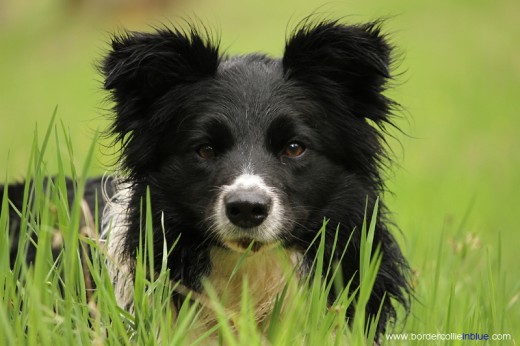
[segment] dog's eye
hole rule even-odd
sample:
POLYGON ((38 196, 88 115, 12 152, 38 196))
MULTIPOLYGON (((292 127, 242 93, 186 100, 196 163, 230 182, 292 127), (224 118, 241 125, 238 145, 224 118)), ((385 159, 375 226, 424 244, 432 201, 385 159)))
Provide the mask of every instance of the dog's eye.
POLYGON ((207 145, 207 144, 199 147, 196 151, 199 156, 204 159, 211 159, 215 157, 216 153, 215 154, 215 150, 211 145, 207 145))
POLYGON ((305 146, 297 142, 290 142, 284 149, 282 153, 282 155, 283 155, 287 157, 294 158, 301 156, 305 151, 305 146))

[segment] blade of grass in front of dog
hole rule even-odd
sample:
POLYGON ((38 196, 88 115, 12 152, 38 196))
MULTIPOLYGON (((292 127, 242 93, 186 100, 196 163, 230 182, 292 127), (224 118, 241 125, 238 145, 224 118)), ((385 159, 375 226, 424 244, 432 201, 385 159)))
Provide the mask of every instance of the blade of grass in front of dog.
MULTIPOLYGON (((142 227, 140 231, 140 240, 135 267, 134 303, 135 337, 132 337, 140 344, 152 344, 157 337, 157 326, 162 323, 165 317, 162 313, 165 302, 164 296, 171 288, 164 275, 156 277, 154 269, 150 267, 154 262, 153 234, 151 229, 152 223, 152 219, 149 196, 143 199, 141 204, 142 214, 142 227), (155 328, 152 333, 150 333, 151 328, 155 328)), ((166 315, 166 319, 170 318, 166 315)), ((163 334, 167 333, 163 330, 163 334)))
MULTIPOLYGON (((27 268, 25 255, 25 251, 28 241, 28 230, 29 216, 31 212, 28 203, 31 183, 26 181, 23 192, 23 197, 22 210, 17 210, 15 206, 9 201, 10 206, 17 214, 20 219, 19 229, 14 231, 18 231, 18 245, 16 251, 16 256, 12 264, 13 268, 8 277, 5 288, 7 294, 6 298, 10 307, 11 324, 15 330, 15 335, 25 335, 27 316, 27 301, 24 306, 22 302, 26 300, 23 293, 23 287, 19 289, 17 282, 22 281, 27 272, 27 268)), ((37 137, 34 138, 29 163, 27 170, 27 177, 31 176, 36 149, 37 137)))
MULTIPOLYGON (((284 333, 288 327, 283 330, 279 329, 281 325, 280 320, 283 318, 286 324, 289 326, 297 322, 293 322, 296 317, 287 312, 284 312, 282 317, 282 310, 288 306, 298 305, 298 302, 301 298, 303 286, 299 281, 298 274, 303 261, 303 256, 295 262, 292 262, 291 259, 284 263, 284 269, 287 279, 282 292, 275 297, 275 300, 271 310, 270 316, 263 321, 261 328, 262 331, 266 331, 265 335, 270 342, 274 344, 281 343, 285 343, 282 341, 277 341, 284 338, 284 333)), ((294 315, 298 315, 295 308, 294 310, 294 315)))
POLYGON ((233 329, 230 324, 229 317, 216 292, 208 281, 203 280, 202 285, 210 300, 211 308, 216 315, 216 317, 219 327, 219 336, 223 338, 223 343, 227 345, 238 345, 237 341, 234 335, 233 329))
MULTIPOLYGON (((158 239, 154 238, 158 235, 154 231, 153 226, 151 200, 150 190, 147 188, 146 211, 146 238, 148 253, 149 273, 150 282, 147 291, 148 300, 151 304, 150 310, 152 326, 158 326, 161 339, 161 342, 170 341, 174 335, 178 337, 176 343, 183 343, 190 325, 196 313, 196 309, 185 309, 181 312, 177 313, 172 305, 172 298, 175 292, 175 286, 170 279, 170 271, 168 267, 168 259, 167 254, 169 253, 164 226, 164 215, 161 213, 161 220, 160 224, 163 235, 162 239, 162 249, 160 257, 155 254, 155 246, 160 244, 158 239), (161 265, 159 271, 156 268, 158 264, 156 260, 160 260, 161 265), (184 319, 184 323, 180 323, 179 317, 184 319), (177 326, 175 321, 178 321, 177 326)), ((172 251, 179 240, 179 237, 171 247, 170 251, 172 251)))
MULTIPOLYGON (((315 265, 316 265, 313 279, 310 288, 309 307, 308 324, 312 326, 320 326, 320 320, 324 310, 324 302, 327 298, 324 294, 324 286, 325 288, 323 273, 325 258, 326 227, 326 223, 324 222, 319 232, 320 236, 320 239, 315 260, 315 265)), ((314 334, 309 331, 307 337, 312 338, 314 334)))
MULTIPOLYGON (((45 150, 39 150, 36 138, 34 145, 36 155, 35 158, 35 169, 31 180, 30 197, 27 205, 23 205, 30 211, 26 214, 27 218, 27 224, 38 237, 37 243, 33 244, 36 254, 33 265, 21 278, 24 289, 24 298, 22 310, 27 316, 26 322, 28 328, 27 337, 27 342, 31 344, 39 341, 43 343, 49 343, 49 335, 47 327, 42 319, 42 312, 46 311, 46 302, 50 301, 48 295, 49 291, 45 288, 47 274, 50 270, 49 259, 52 255, 49 250, 50 244, 50 233, 52 228, 47 226, 52 224, 48 206, 50 202, 49 192, 52 187, 51 181, 44 185, 44 157, 45 150)), ((44 143, 45 147, 47 144, 51 129, 49 127, 44 143)), ((33 243, 34 241, 30 234, 27 234, 27 241, 33 243)))
MULTIPOLYGON (((281 315, 282 308, 287 296, 288 288, 290 282, 288 282, 284 288, 281 294, 276 297, 273 306, 270 317, 264 322, 268 324, 267 331, 266 335, 268 340, 272 342, 278 338, 279 330, 279 323, 278 321, 281 315)), ((289 280, 293 279, 291 277, 289 280)))
MULTIPOLYGON (((26 204, 24 202, 24 208, 34 208, 33 212, 37 217, 40 204, 35 202, 35 197, 36 191, 39 187, 43 187, 43 177, 46 175, 44 169, 44 159, 46 152, 52 133, 54 126, 55 120, 57 113, 57 106, 56 106, 47 129, 40 149, 38 145, 37 127, 36 125, 35 132, 35 138, 33 142, 34 156, 34 170, 31 175, 29 171, 27 177, 33 176, 33 182, 31 185, 31 189, 29 197, 26 204)), ((26 184, 29 183, 29 178, 26 182, 26 184)))
POLYGON ((145 213, 140 217, 144 217, 144 223, 140 223, 145 227, 141 229, 141 239, 145 240, 142 249, 142 257, 140 260, 140 266, 139 275, 136 270, 136 277, 139 276, 142 280, 136 287, 140 298, 136 306, 136 311, 139 310, 139 319, 136 315, 137 330, 139 337, 140 343, 147 343, 151 342, 149 330, 154 324, 154 319, 153 308, 151 304, 154 300, 150 295, 153 289, 152 284, 155 278, 153 274, 155 270, 154 261, 154 246, 152 216, 150 191, 148 186, 144 197, 142 209, 145 213))
MULTIPOLYGON (((53 211, 51 199, 51 193, 54 188, 50 178, 44 186, 45 190, 37 192, 41 196, 35 195, 35 203, 41 203, 38 215, 39 219, 37 224, 40 228, 38 232, 38 240, 36 248, 36 255, 31 274, 26 277, 28 283, 26 287, 31 298, 29 326, 29 344, 34 343, 51 344, 52 336, 45 322, 41 317, 41 312, 49 311, 52 304, 53 289, 49 288, 49 283, 54 280, 50 278, 57 276, 53 263, 52 247, 51 240, 55 231, 52 225, 54 225, 56 220, 53 211)), ((41 185, 39 181, 35 185, 41 185)))
MULTIPOLYGON (((10 267, 10 252, 9 215, 8 192, 8 185, 9 184, 5 183, 2 197, 2 202, 0 206, 0 238, 1 236, 0 245, 0 280, 1 280, 7 277, 7 272, 10 267)), ((0 298, 4 297, 5 284, 0 281, 0 298)))
MULTIPOLYGON (((370 327, 367 323, 365 310, 372 293, 372 289, 382 260, 382 256, 379 245, 374 252, 374 254, 368 268, 365 268, 365 275, 364 280, 360 282, 360 286, 356 304, 356 315, 354 316, 353 327, 352 329, 355 334, 355 344, 363 344, 372 345, 374 340, 369 340, 367 335, 370 327)), ((377 323, 377 320, 371 323, 377 323)))
MULTIPOLYGON (((44 283, 48 273, 51 268, 49 264, 53 262, 51 240, 53 236, 54 230, 52 227, 41 227, 38 233, 38 238, 36 250, 36 254, 34 264, 34 281, 44 283)), ((50 196, 53 185, 49 178, 44 193, 42 190, 43 198, 36 198, 36 203, 42 203, 40 214, 40 220, 39 225, 52 225, 55 223, 55 219, 50 212, 50 207, 44 207, 52 205, 50 196)), ((44 294, 39 298, 42 300, 42 304, 45 304, 44 294)))
POLYGON ((254 336, 257 329, 255 323, 251 329, 251 320, 255 321, 254 316, 254 307, 253 309, 249 293, 249 287, 247 275, 242 278, 241 300, 240 305, 240 312, 238 316, 231 316, 234 320, 234 324, 237 329, 238 335, 238 342, 241 346, 247 343, 253 345, 258 343, 254 341, 254 336), (253 316, 251 319, 251 314, 253 316))
POLYGON ((140 241, 136 261, 134 289, 134 312, 135 330, 137 339, 140 344, 147 344, 152 342, 155 338, 155 332, 150 334, 150 330, 161 318, 156 318, 156 314, 162 310, 159 308, 155 309, 153 305, 159 303, 153 296, 155 293, 154 284, 158 279, 154 278, 154 247, 152 214, 151 205, 151 201, 149 188, 147 188, 145 197, 141 202, 141 218, 140 241))
MULTIPOLYGON (((10 317, 6 311, 4 308, 0 309, 0 327, 1 325, 0 334, 0 342, 2 342, 2 345, 15 345, 15 341, 16 339, 15 334, 13 331, 13 327, 10 322, 10 317)), ((1 302, 4 303, 6 302, 1 302)))
POLYGON ((148 265, 148 271, 151 273, 155 271, 154 254, 154 245, 152 217, 152 211, 150 190, 148 186, 146 190, 145 213, 145 232, 147 249, 147 253, 145 253, 145 256, 148 257, 149 264, 148 265))
MULTIPOLYGON (((326 288, 327 296, 334 285, 337 295, 340 296, 342 291, 345 289, 345 279, 343 275, 341 264, 342 263, 355 231, 354 229, 350 234, 350 235, 339 258, 335 263, 331 260, 329 265, 334 267, 332 272, 330 281, 326 288)), ((338 225, 336 229, 336 239, 340 231, 340 225, 338 225)), ((336 241, 333 248, 337 247, 337 243, 336 241)), ((351 286, 349 282, 347 286, 351 286)))
MULTIPOLYGON (((16 278, 20 277, 22 269, 26 266, 25 256, 21 256, 21 254, 25 254, 26 244, 28 243, 27 239, 29 235, 29 216, 32 212, 31 207, 34 193, 32 191, 34 176, 35 172, 33 170, 37 165, 38 160, 37 158, 39 150, 38 149, 38 128, 36 125, 34 131, 34 136, 31 148, 29 164, 25 175, 26 179, 24 187, 22 209, 19 213, 20 221, 20 227, 18 235, 18 239, 17 256, 15 261, 13 270, 16 278)), ((12 205, 13 210, 17 209, 12 205)), ((51 120, 52 123, 54 117, 51 120)))
MULTIPOLYGON (((72 188, 74 192, 74 197, 71 215, 67 218, 70 226, 69 231, 73 233, 70 240, 76 245, 72 249, 73 255, 76 259, 75 267, 77 268, 76 279, 77 284, 74 297, 76 301, 73 319, 85 320, 89 320, 89 313, 87 297, 90 297, 91 291, 87 292, 87 289, 92 289, 90 281, 87 287, 86 279, 90 280, 91 276, 88 272, 88 263, 90 260, 87 248, 90 245, 83 239, 95 233, 91 228, 88 212, 84 212, 83 207, 84 203, 83 199, 90 169, 93 161, 98 136, 97 132, 93 137, 88 151, 81 168, 81 176, 75 176, 76 172, 74 161, 72 139, 70 133, 65 132, 64 126, 62 124, 68 156, 67 161, 70 162, 72 175, 73 179, 72 188)), ((61 165, 58 177, 61 177, 62 190, 59 196, 63 199, 67 199, 67 187, 65 179, 64 165, 61 165)), ((85 343, 90 333, 90 328, 79 328, 77 333, 85 343)), ((61 215, 66 219, 68 210, 66 202, 60 204, 61 215)), ((61 154, 58 150, 58 159, 61 163, 61 154)))
MULTIPOLYGON (((282 344, 293 343, 296 339, 306 340, 306 343, 313 344, 311 340, 319 339, 316 332, 320 328, 327 328, 324 324, 320 322, 327 305, 326 288, 323 283, 324 245, 325 233, 328 220, 324 218, 322 226, 307 248, 302 257, 309 256, 309 253, 315 251, 310 270, 314 275, 308 275, 297 289, 292 288, 292 291, 288 297, 288 284, 284 289, 281 295, 275 302, 272 314, 269 323, 267 331, 267 337, 270 342, 274 344, 282 344), (278 318, 282 310, 283 304, 283 321, 278 318)), ((294 270, 289 279, 294 279, 294 270)), ((330 272, 327 267, 325 271, 330 272)), ((322 343, 323 339, 318 341, 322 343)))
MULTIPOLYGON (((65 142, 68 154, 68 160, 70 164, 71 177, 73 180, 77 180, 78 176, 74 162, 74 154, 73 147, 72 138, 70 134, 66 129, 64 124, 62 120, 60 123, 63 135, 65 139, 65 142)), ((96 133, 96 137, 93 139, 92 144, 95 144, 97 140, 98 135, 96 133)), ((86 175, 81 177, 86 178, 86 175)))
POLYGON ((134 332, 137 337, 137 342, 141 344, 146 344, 146 340, 141 339, 144 333, 143 328, 146 329, 145 324, 146 317, 148 310, 148 306, 146 300, 146 259, 143 248, 144 246, 140 244, 137 252, 135 268, 134 283, 134 318, 135 327, 134 332))
MULTIPOLYGON (((98 247, 94 247, 92 257, 96 260, 90 265, 90 274, 96 286, 95 299, 98 313, 96 317, 98 319, 94 326, 99 332, 99 334, 107 333, 107 344, 122 344, 126 345, 130 344, 128 329, 124 321, 130 321, 133 317, 126 311, 121 309, 114 298, 115 296, 109 273, 105 264, 105 260, 107 256, 106 252, 98 247), (107 328, 107 331, 102 331, 107 328)), ((99 339, 103 340, 103 336, 99 339)))
POLYGON ((356 314, 354 318, 353 327, 356 343, 363 344, 367 343, 367 338, 370 328, 366 324, 366 315, 365 310, 371 295, 373 286, 378 273, 382 258, 380 243, 373 252, 373 241, 377 222, 378 204, 380 199, 376 199, 371 217, 371 221, 367 231, 366 214, 365 216, 361 231, 360 252, 360 285, 356 305, 356 314))
MULTIPOLYGON (((330 260, 329 258, 327 269, 325 276, 327 278, 332 277, 330 276, 331 272, 335 266, 334 264, 335 254, 337 247, 340 225, 338 224, 335 231, 333 243, 331 249, 330 260)), ((349 240, 350 242, 350 237, 349 240)))
MULTIPOLYGON (((26 174, 26 178, 21 215, 20 214, 21 221, 19 233, 19 239, 17 254, 25 254, 26 245, 31 241, 30 233, 33 233, 33 225, 30 226, 29 222, 31 219, 30 215, 38 216, 39 203, 36 202, 36 196, 38 188, 43 185, 42 182, 44 174, 43 172, 44 158, 49 142, 57 113, 57 107, 55 107, 44 137, 42 144, 40 149, 38 142, 38 127, 35 125, 32 147, 29 164, 26 174)), ((15 277, 19 276, 21 268, 26 266, 25 260, 25 256, 18 256, 19 260, 15 262, 14 267, 15 277)))
POLYGON ((249 245, 242 255, 240 256, 235 265, 231 273, 227 283, 224 291, 227 291, 232 280, 238 271, 244 261, 250 253, 251 250, 254 244, 254 239, 249 245))
POLYGON ((8 215, 9 211, 9 206, 7 196, 8 186, 6 183, 2 199, 0 215, 0 235, 2 238, 0 241, 0 300, 3 306, 0 311, 0 332, 2 344, 7 345, 12 345, 15 341, 15 335, 13 331, 13 327, 10 322, 11 318, 8 313, 3 307, 8 304, 12 296, 10 293, 12 290, 14 279, 10 270, 9 256, 10 252, 9 225, 9 219, 8 215))
MULTIPOLYGON (((177 313, 176 321, 173 324, 174 328, 171 339, 169 341, 170 345, 175 345, 184 344, 188 335, 189 335, 190 331, 194 325, 194 319, 195 319, 199 309, 199 304, 195 302, 196 303, 191 304, 192 298, 192 292, 188 292, 184 301, 177 313)), ((199 335, 198 339, 192 342, 194 345, 199 343, 206 339, 209 335, 215 332, 216 326, 200 336, 199 335)), ((171 298, 171 297, 165 298, 168 302, 171 298)), ((167 325, 166 328, 170 329, 172 327, 167 325)), ((176 311, 170 311, 173 313, 176 311)))
MULTIPOLYGON (((82 212, 81 206, 85 189, 86 179, 92 163, 97 136, 94 136, 88 151, 81 171, 81 175, 78 180, 76 193, 73 200, 71 211, 69 227, 63 233, 64 242, 66 250, 64 259, 65 311, 66 317, 65 322, 67 337, 71 340, 78 337, 74 332, 74 325, 72 317, 77 314, 81 315, 89 313, 85 308, 87 304, 86 300, 84 276, 79 253, 79 243, 80 227, 82 212), (78 302, 82 303, 79 306, 78 302)), ((67 142, 67 146, 72 145, 67 142)))
MULTIPOLYGON (((56 154, 58 166, 58 171, 54 179, 58 194, 59 194, 57 200, 60 204, 61 208, 57 208, 60 213, 59 217, 59 221, 65 221, 70 222, 70 211, 69 200, 67 190, 66 175, 62 157, 60 150, 57 150, 56 154)), ((71 140, 67 134, 63 122, 61 122, 62 134, 66 141, 66 147, 68 148, 69 158, 72 167, 75 167, 73 163, 72 149, 72 145, 71 140)), ((55 135, 55 141, 59 149, 61 147, 60 143, 59 134, 58 130, 56 128, 55 135)), ((72 168, 72 179, 75 180, 75 168, 72 168)), ((76 184, 72 183, 73 189, 76 189, 76 184)))
POLYGON ((378 322, 380 318, 382 311, 383 305, 387 296, 386 292, 385 292, 382 298, 377 314, 371 318, 368 326, 367 327, 368 330, 366 334, 367 335, 366 339, 369 346, 375 344, 376 337, 377 337, 376 333, 377 333, 378 322))
POLYGON ((241 310, 237 327, 237 331, 239 334, 240 345, 248 344, 253 345, 263 345, 268 344, 267 340, 264 334, 264 330, 259 328, 259 324, 255 312, 255 305, 256 303, 249 288, 250 287, 248 277, 243 277, 241 304, 241 310))
MULTIPOLYGON (((370 267, 370 263, 372 256, 373 241, 374 237, 377 220, 379 202, 379 198, 377 198, 374 205, 370 223, 367 234, 366 213, 366 208, 361 232, 360 255, 360 282, 363 282, 366 275, 366 270, 370 267)), ((367 200, 367 208, 368 206, 368 198, 367 200)))
MULTIPOLYGON (((144 254, 145 250, 145 241, 143 237, 143 230, 140 226, 139 235, 139 244, 136 255, 135 269, 134 282, 134 307, 136 311, 134 313, 137 322, 137 317, 140 312, 139 308, 143 299, 144 299, 145 281, 144 277, 146 276, 144 268, 146 259, 144 254)), ((141 216, 142 219, 143 211, 143 200, 140 204, 141 216)), ((143 224, 141 219, 140 225, 143 224)))
POLYGON ((318 250, 317 252, 315 262, 316 260, 315 275, 314 280, 321 283, 321 280, 323 276, 323 267, 325 250, 326 234, 326 228, 327 224, 324 222, 319 232, 319 239, 318 250))

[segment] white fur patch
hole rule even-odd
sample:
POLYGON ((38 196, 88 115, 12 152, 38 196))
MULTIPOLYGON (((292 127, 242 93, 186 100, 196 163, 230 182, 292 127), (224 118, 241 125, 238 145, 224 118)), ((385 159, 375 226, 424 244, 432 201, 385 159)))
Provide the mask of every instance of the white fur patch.
POLYGON ((222 242, 237 240, 243 237, 250 237, 254 234, 254 240, 264 243, 269 243, 279 239, 279 235, 283 228, 284 210, 276 191, 273 187, 268 186, 260 176, 251 174, 242 174, 234 180, 232 184, 222 186, 218 195, 217 202, 214 207, 212 218, 212 226, 210 230, 217 235, 222 242), (234 192, 240 190, 261 191, 271 198, 271 206, 269 214, 262 224, 251 229, 245 230, 231 223, 226 214, 225 198, 227 194, 234 192))
MULTIPOLYGON (((289 280, 295 269, 300 263, 302 257, 301 253, 279 247, 275 247, 270 249, 244 255, 228 249, 218 248, 212 248, 211 253, 212 271, 206 279, 217 294, 228 313, 234 315, 240 312, 243 293, 247 294, 253 308, 255 317, 258 322, 263 321, 271 311, 276 300, 289 282, 295 284, 286 291, 291 295, 296 287, 297 279, 289 280), (247 282, 247 290, 244 291, 244 282, 247 282), (241 261, 241 255, 245 257, 241 261)), ((202 321, 210 325, 215 313, 210 308, 202 311, 202 321)))
POLYGON ((107 202, 103 215, 101 239, 107 243, 107 257, 106 264, 113 287, 118 305, 127 310, 133 312, 134 281, 129 258, 124 258, 121 250, 123 245, 122 243, 128 230, 127 214, 128 206, 128 201, 132 193, 131 188, 123 184, 118 184, 114 181, 116 191, 115 195, 111 197, 107 196, 106 190, 102 193, 107 202))

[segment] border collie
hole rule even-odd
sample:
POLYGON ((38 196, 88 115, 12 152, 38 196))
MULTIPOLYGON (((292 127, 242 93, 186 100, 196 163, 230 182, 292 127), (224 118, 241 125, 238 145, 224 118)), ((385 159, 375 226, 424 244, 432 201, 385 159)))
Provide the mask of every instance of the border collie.
MULTIPOLYGON (((108 241, 109 269, 119 304, 132 311, 134 264, 143 226, 142 207, 148 190, 150 194, 157 272, 161 265, 165 239, 167 249, 177 242, 167 259, 171 280, 194 292, 203 292, 202 282, 207 279, 219 293, 226 285, 237 260, 246 250, 250 251, 234 277, 238 303, 242 278, 247 276, 257 315, 261 321, 285 286, 282 262, 287 261, 296 268, 301 279, 313 274, 313 261, 318 251, 318 242, 312 242, 327 218, 324 264, 338 262, 346 283, 352 278, 352 292, 359 284, 361 229, 365 215, 371 215, 377 199, 384 191, 382 169, 388 162, 384 144, 385 125, 392 125, 392 110, 396 104, 383 94, 390 80, 391 48, 378 23, 346 25, 336 21, 306 22, 299 26, 288 38, 281 59, 259 54, 229 56, 219 53, 219 43, 192 25, 188 29, 164 28, 151 33, 130 32, 113 38, 111 49, 102 64, 106 90, 110 91, 115 106, 113 123, 109 131, 121 145, 119 178, 113 180, 115 194, 105 207, 102 235, 108 241), (332 249, 337 234, 337 250, 332 249)), ((410 292, 407 263, 390 231, 386 207, 380 202, 373 244, 380 245, 382 261, 366 310, 367 318, 374 317, 382 306, 377 332, 383 332, 387 323, 396 317, 396 303, 408 308, 410 292)), ((172 297, 175 303, 182 301, 182 297, 172 297)), ((330 303, 336 298, 331 292, 330 303)))

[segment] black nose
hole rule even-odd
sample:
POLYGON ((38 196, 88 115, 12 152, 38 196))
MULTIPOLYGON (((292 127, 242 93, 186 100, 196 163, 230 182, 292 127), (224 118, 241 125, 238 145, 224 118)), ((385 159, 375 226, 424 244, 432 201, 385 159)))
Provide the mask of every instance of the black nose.
POLYGON ((262 191, 237 191, 228 193, 224 199, 226 214, 229 220, 235 225, 242 228, 251 228, 260 225, 268 216, 271 205, 271 198, 262 191))

